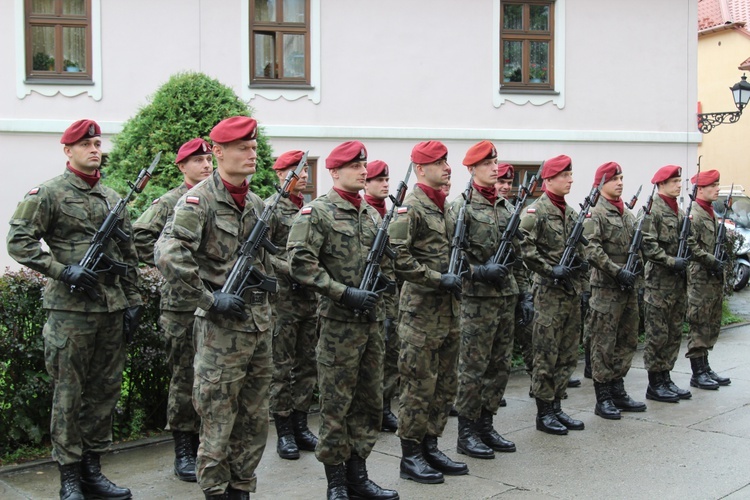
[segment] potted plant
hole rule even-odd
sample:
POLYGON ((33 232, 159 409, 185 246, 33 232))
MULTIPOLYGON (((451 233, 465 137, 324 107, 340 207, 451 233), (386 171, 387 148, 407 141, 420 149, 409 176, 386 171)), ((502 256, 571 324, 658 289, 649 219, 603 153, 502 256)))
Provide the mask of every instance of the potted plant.
POLYGON ((53 57, 44 52, 40 51, 35 53, 32 60, 32 71, 54 71, 54 67, 55 61, 53 57))
POLYGON ((68 59, 64 59, 63 67, 64 66, 65 67, 65 71, 68 72, 79 72, 81 71, 78 63, 74 61, 68 59))
POLYGON ((541 83, 546 82, 547 78, 547 67, 536 63, 531 63, 530 66, 529 73, 530 83, 541 83))

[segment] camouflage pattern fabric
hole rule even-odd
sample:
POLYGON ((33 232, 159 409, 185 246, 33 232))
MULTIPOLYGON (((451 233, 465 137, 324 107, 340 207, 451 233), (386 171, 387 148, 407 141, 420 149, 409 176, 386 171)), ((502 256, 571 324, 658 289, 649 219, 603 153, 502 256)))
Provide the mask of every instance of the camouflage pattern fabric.
POLYGON ((167 405, 167 430, 198 434, 200 426, 200 419, 193 405, 192 394, 194 379, 194 371, 193 366, 195 354, 194 334, 193 330, 195 319, 194 312, 162 311, 159 323, 165 334, 167 353, 167 364, 171 373, 167 405))
POLYGON ((154 246, 160 235, 168 219, 172 214, 177 201, 189 190, 187 186, 184 182, 180 186, 169 191, 159 198, 155 199, 152 203, 133 224, 133 233, 134 241, 138 254, 139 260, 144 263, 151 266, 155 266, 154 259, 154 246))
POLYGON ((384 371, 383 382, 383 396, 384 402, 389 402, 399 394, 399 383, 398 360, 400 352, 400 341, 397 330, 398 324, 398 315, 397 312, 390 322, 390 327, 385 329, 385 355, 383 373, 384 371))

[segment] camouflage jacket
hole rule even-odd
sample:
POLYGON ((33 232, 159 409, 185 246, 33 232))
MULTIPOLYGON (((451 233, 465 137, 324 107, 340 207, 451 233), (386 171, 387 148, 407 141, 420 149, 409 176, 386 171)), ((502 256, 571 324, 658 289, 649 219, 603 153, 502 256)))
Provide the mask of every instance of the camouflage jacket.
POLYGON ((398 279, 404 282, 401 288, 399 310, 429 315, 456 317, 460 315, 460 305, 451 292, 439 289, 441 274, 448 272, 451 250, 450 246, 455 225, 455 212, 450 204, 445 203, 445 214, 435 205, 419 187, 415 187, 406 197, 389 228, 389 234, 392 246, 396 254, 395 266, 398 279))
POLYGON ((603 197, 601 197, 598 204, 591 210, 590 215, 584 223, 584 236, 589 240, 589 244, 586 248, 588 260, 592 265, 590 284, 594 286, 605 288, 619 288, 616 278, 618 272, 627 262, 629 248, 634 233, 635 219, 634 215, 625 207, 621 216, 617 208, 603 197))
MULTIPOLYGON (((240 248, 253 228, 264 208, 262 200, 249 190, 244 210, 240 211, 223 183, 217 169, 212 175, 188 191, 176 204, 173 217, 168 221, 155 246, 155 264, 168 284, 162 291, 162 309, 180 311, 191 310, 197 307, 196 316, 208 317, 219 326, 238 331, 266 331, 271 325, 271 310, 264 292, 247 291, 243 296, 246 302, 245 311, 249 317, 245 322, 207 313, 214 302, 212 292, 221 289, 237 259, 240 248)), ((270 260, 265 250, 261 250, 253 264, 261 273, 274 276, 270 260)))
POLYGON ((154 266, 154 246, 161 233, 179 198, 188 191, 188 186, 184 183, 179 186, 169 191, 162 196, 154 200, 149 208, 133 223, 134 239, 135 244, 138 254, 139 260, 147 265, 154 266))
MULTIPOLYGON (((381 220, 377 211, 363 200, 358 210, 332 189, 326 194, 317 198, 303 208, 293 221, 287 244, 289 273, 300 284, 320 293, 318 315, 340 321, 357 322, 369 322, 368 315, 355 316, 353 311, 339 302, 347 287, 359 287, 364 274, 367 257, 381 220)), ((392 261, 385 257, 381 263, 383 274, 393 279, 392 261)), ((385 320, 385 302, 381 297, 376 308, 376 321, 385 320)))
MULTIPOLYGON (((105 249, 107 256, 128 266, 127 275, 122 277, 101 272, 97 291, 101 297, 93 302, 85 293, 70 293, 70 285, 58 280, 67 265, 78 264, 90 246, 93 237, 120 198, 117 193, 99 182, 92 188, 67 168, 63 174, 47 181, 30 191, 20 203, 10 221, 10 228, 7 238, 8 254, 18 262, 51 278, 47 283, 43 298, 43 307, 47 309, 86 312, 114 312, 128 307, 142 304, 138 290, 137 255, 132 240, 121 242, 113 238, 105 249), (42 248, 42 238, 50 250, 42 248)), ((121 227, 126 234, 131 234, 132 230, 126 210, 121 227)))
MULTIPOLYGON (((521 219, 520 230, 524 237, 521 241, 521 252, 524 262, 533 273, 533 283, 554 286, 551 276, 553 266, 558 265, 564 252, 567 239, 576 221, 577 213, 567 204, 564 217, 559 208, 554 205, 545 193, 528 206, 521 219)), ((583 272, 574 272, 570 280, 576 294, 588 288, 583 272)), ((580 259, 586 259, 584 245, 579 241, 576 249, 580 259)), ((564 284, 558 284, 559 288, 563 288, 564 284)))
MULTIPOLYGON (((677 215, 660 196, 655 195, 653 200, 652 211, 643 223, 643 236, 642 253, 647 260, 644 277, 646 288, 663 289, 684 289, 686 284, 685 276, 673 271, 674 259, 679 247, 679 235, 685 213, 679 207, 677 215)), ((642 216, 642 211, 638 216, 642 216)))
POLYGON ((691 212, 692 221, 691 226, 691 232, 688 240, 692 255, 689 265, 688 281, 691 285, 714 284, 723 282, 723 276, 714 276, 710 270, 715 261, 714 252, 719 222, 697 203, 694 203, 691 212))
MULTIPOLYGON (((493 257, 499 246, 502 234, 512 214, 513 204, 505 199, 499 196, 494 206, 479 192, 474 187, 471 202, 466 211, 466 233, 469 246, 466 250, 467 259, 473 270, 474 266, 485 264, 493 257)), ((465 279, 463 285, 464 296, 494 297, 514 295, 528 290, 525 270, 520 266, 513 267, 501 286, 499 287, 482 282, 465 279)), ((451 203, 454 213, 458 213, 464 202, 464 197, 460 196, 451 203)), ((514 239, 513 244, 515 255, 520 259, 520 248, 518 244, 518 240, 514 239)))

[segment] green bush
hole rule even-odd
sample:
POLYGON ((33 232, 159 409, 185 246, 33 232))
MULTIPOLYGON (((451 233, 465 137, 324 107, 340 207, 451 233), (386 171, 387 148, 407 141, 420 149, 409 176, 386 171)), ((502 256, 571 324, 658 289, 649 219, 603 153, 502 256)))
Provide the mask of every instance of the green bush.
MULTIPOLYGON (((142 194, 138 196, 129 208, 133 220, 148 207, 151 201, 182 182, 182 175, 174 164, 177 151, 182 144, 195 137, 201 137, 209 141, 210 130, 222 119, 238 115, 251 116, 252 109, 237 96, 231 88, 201 73, 187 72, 174 75, 154 93, 150 103, 141 108, 136 115, 125 123, 122 132, 113 138, 113 146, 104 168, 105 184, 124 194, 129 190, 127 183, 134 180, 141 169, 147 167, 158 152, 162 151, 162 157, 153 178, 142 194)), ((271 169, 273 163, 271 149, 261 127, 258 139, 258 166, 256 175, 252 179, 253 190, 263 198, 271 194, 275 177, 271 169)))

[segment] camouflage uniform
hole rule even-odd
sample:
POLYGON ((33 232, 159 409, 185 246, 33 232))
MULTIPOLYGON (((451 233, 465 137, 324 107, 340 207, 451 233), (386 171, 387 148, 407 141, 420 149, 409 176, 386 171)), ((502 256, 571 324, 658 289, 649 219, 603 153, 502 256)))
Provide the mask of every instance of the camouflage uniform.
MULTIPOLYGON (((400 343, 397 330, 398 312, 398 300, 386 300, 386 315, 391 321, 386 323, 385 338, 385 356, 384 363, 383 396, 384 402, 390 403, 394 397, 398 397, 399 383, 398 361, 400 350, 400 343)), ((395 297, 398 297, 399 292, 397 291, 395 297)), ((390 298, 384 295, 384 298, 388 299, 390 298)))
POLYGON ((586 219, 584 226, 584 235, 590 242, 587 248, 587 257, 592 266, 590 282, 591 290, 590 308, 586 318, 586 329, 591 335, 591 357, 594 381, 601 383, 605 383, 624 378, 630 368, 637 344, 639 314, 636 288, 622 290, 615 279, 619 271, 627 262, 629 247, 634 232, 635 218, 627 208, 623 208, 622 216, 614 205, 602 197, 596 207, 591 210, 591 217, 586 219))
MULTIPOLYGON (((8 254, 18 262, 50 277, 44 292, 43 306, 49 313, 43 332, 45 347, 45 363, 54 385, 50 428, 54 460, 63 465, 80 462, 84 452, 105 453, 111 445, 113 411, 120 395, 122 375, 126 352, 123 331, 123 312, 126 308, 142 304, 137 288, 137 255, 132 241, 120 242, 113 239, 105 250, 107 256, 128 266, 127 275, 122 277, 104 273, 99 274, 98 300, 91 300, 86 293, 71 293, 70 286, 59 279, 66 266, 77 264, 85 254, 95 233, 120 198, 115 191, 98 183, 93 187, 67 169, 63 174, 52 179, 31 190, 17 208, 11 220, 7 240, 8 254), (42 249, 41 238, 48 245, 49 251, 42 249)), ((125 212, 122 229, 129 235, 131 231, 129 219, 125 212)))
MULTIPOLYGON (((256 223, 264 207, 262 200, 250 191, 247 195, 244 210, 240 211, 224 185, 217 170, 180 199, 155 248, 155 263, 169 284, 171 294, 199 307, 195 312, 194 339, 196 350, 194 369, 193 403, 201 419, 200 440, 196 468, 198 482, 206 494, 222 494, 230 484, 236 490, 255 491, 256 485, 255 471, 265 447, 268 428, 268 388, 271 376, 271 309, 265 292, 251 290, 244 293, 245 311, 249 318, 243 321, 209 312, 214 300, 212 292, 221 288, 237 258, 239 249, 256 223)), ((264 250, 252 264, 263 274, 273 274, 270 259, 264 250)))
MULTIPOLYGON (((567 291, 562 284, 556 285, 550 277, 553 267, 559 263, 565 247, 567 237, 576 221, 577 213, 568 205, 564 215, 544 194, 528 207, 521 220, 520 228, 524 237, 521 241, 521 249, 524 262, 533 272, 535 317, 532 338, 534 357, 533 364, 532 391, 535 397, 546 402, 563 399, 569 378, 577 364, 577 352, 581 321, 579 295, 586 285, 575 272, 571 279, 572 289, 567 291)), ((584 246, 579 242, 577 249, 578 255, 584 257, 584 246)))
POLYGON ((401 343, 398 367, 401 378, 401 390, 399 406, 399 437, 405 440, 421 442, 426 435, 440 436, 447 422, 448 414, 455 398, 457 389, 457 360, 459 348, 459 303, 450 291, 438 290, 441 274, 448 271, 450 252, 450 243, 455 223, 455 215, 450 204, 445 204, 445 215, 418 187, 408 194, 389 229, 390 240, 396 255, 396 272, 399 279, 404 281, 400 294, 398 335, 401 343))
MULTIPOLYGON (((382 417, 382 382, 383 378, 385 306, 382 300, 377 301, 375 322, 371 322, 366 314, 355 316, 352 310, 339 303, 346 287, 358 287, 365 271, 366 259, 381 221, 377 211, 365 202, 357 209, 332 189, 303 208, 293 222, 287 245, 290 275, 302 285, 318 292, 319 340, 316 350, 318 366, 318 380, 321 396, 321 423, 316 458, 325 465, 337 465, 349 460, 353 454, 363 459, 368 457, 377 439, 382 417)), ((386 274, 392 274, 392 265, 389 259, 383 259, 383 269, 386 274)))

